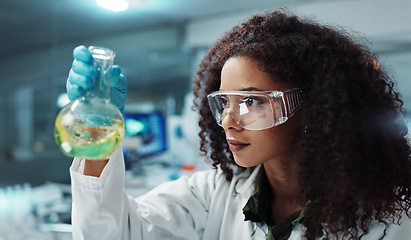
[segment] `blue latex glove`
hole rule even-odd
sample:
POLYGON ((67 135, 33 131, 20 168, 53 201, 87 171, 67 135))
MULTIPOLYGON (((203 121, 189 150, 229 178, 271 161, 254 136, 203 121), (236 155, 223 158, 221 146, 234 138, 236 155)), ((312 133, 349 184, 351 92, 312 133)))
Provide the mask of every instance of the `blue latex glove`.
MULTIPOLYGON (((66 84, 67 93, 70 101, 74 100, 83 95, 84 91, 90 87, 92 83, 92 81, 96 74, 96 72, 93 66, 93 59, 91 54, 88 49, 84 46, 78 46, 73 50, 73 54, 74 60, 71 68, 69 74, 66 84)), ((122 113, 124 109, 124 105, 127 91, 127 81, 123 74, 121 74, 121 69, 118 65, 114 65, 109 68, 105 74, 105 77, 110 77, 110 95, 111 103, 115 105, 122 113)))

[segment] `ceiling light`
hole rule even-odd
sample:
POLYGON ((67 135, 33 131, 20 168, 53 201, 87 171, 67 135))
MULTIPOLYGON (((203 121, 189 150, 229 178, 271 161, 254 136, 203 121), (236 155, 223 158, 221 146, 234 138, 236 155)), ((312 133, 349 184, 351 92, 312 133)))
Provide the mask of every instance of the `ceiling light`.
POLYGON ((98 5, 107 9, 118 12, 121 11, 125 11, 129 7, 129 3, 125 0, 96 0, 97 5, 98 5))

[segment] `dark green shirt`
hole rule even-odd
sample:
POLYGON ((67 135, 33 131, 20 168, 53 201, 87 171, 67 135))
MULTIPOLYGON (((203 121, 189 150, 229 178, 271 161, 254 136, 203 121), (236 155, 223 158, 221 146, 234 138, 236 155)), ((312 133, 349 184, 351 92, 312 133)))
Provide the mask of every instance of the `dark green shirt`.
POLYGON ((263 222, 267 225, 269 230, 267 235, 266 240, 283 240, 288 239, 290 235, 294 225, 298 223, 302 223, 304 219, 304 211, 299 211, 289 216, 278 223, 274 222, 272 215, 270 200, 272 197, 271 189, 269 184, 263 167, 261 167, 258 175, 256 179, 255 189, 255 193, 251 196, 246 204, 243 209, 243 212, 245 216, 245 221, 249 220, 255 222, 263 222))

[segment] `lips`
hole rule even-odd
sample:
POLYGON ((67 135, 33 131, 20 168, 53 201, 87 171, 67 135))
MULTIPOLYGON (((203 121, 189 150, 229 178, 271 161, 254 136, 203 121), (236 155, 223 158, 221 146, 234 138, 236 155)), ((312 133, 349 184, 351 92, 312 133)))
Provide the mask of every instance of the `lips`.
POLYGON ((240 151, 250 145, 251 144, 241 142, 233 139, 227 139, 227 141, 229 145, 229 147, 232 152, 236 152, 240 151))

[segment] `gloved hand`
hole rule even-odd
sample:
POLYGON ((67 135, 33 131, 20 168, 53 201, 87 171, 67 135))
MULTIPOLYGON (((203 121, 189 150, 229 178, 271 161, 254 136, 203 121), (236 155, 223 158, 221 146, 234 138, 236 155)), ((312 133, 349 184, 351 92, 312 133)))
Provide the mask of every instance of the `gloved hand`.
MULTIPOLYGON (((66 84, 67 93, 70 101, 74 100, 83 95, 83 92, 91 86, 92 81, 96 74, 96 72, 93 66, 93 59, 91 54, 88 49, 84 46, 78 46, 73 50, 73 54, 74 60, 71 68, 69 74, 66 84)), ((113 65, 106 72, 104 77, 110 77, 110 98, 112 102, 122 113, 124 109, 124 105, 127 91, 127 81, 123 74, 121 74, 121 68, 117 65, 113 65)))

